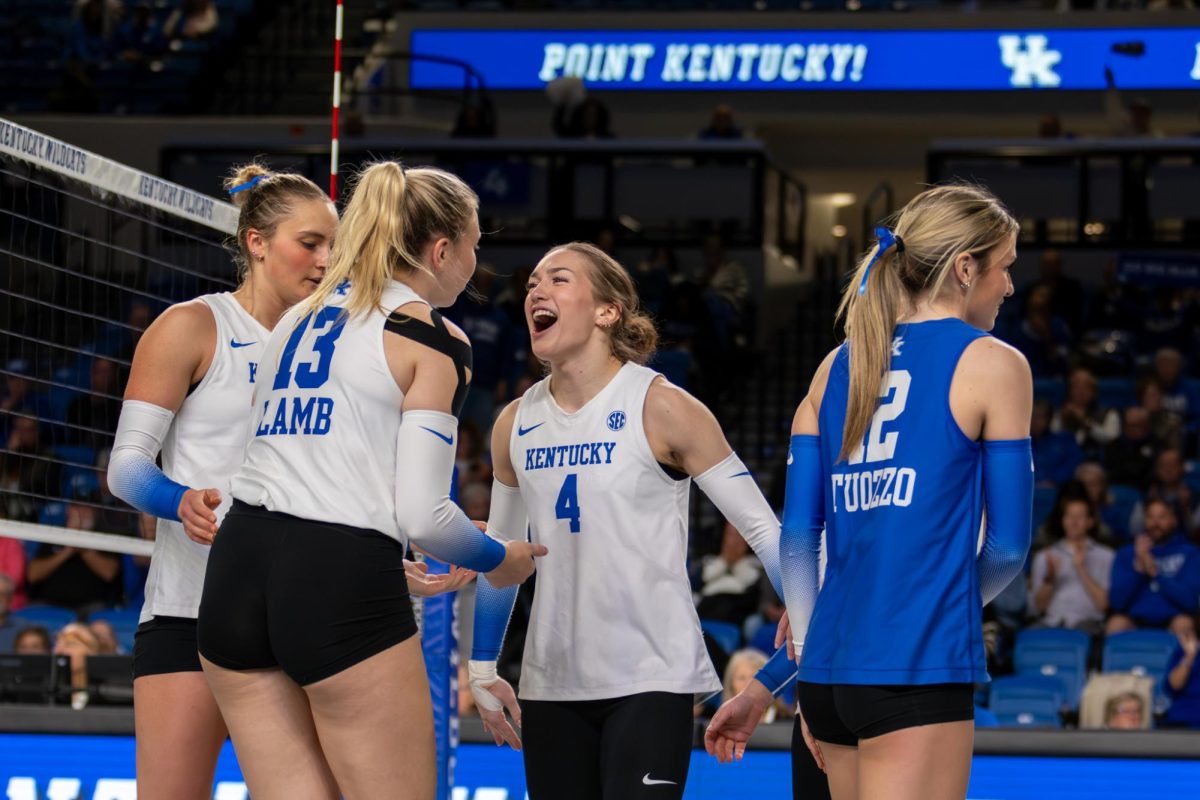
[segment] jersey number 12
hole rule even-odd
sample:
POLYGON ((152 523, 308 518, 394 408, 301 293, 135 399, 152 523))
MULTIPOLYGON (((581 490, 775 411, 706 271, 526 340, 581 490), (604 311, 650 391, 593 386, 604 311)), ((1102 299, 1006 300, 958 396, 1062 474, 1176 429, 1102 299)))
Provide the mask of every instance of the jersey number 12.
POLYGON ((882 401, 874 414, 864 444, 857 447, 848 460, 849 464, 871 463, 890 460, 894 457, 899 435, 899 431, 890 431, 885 434, 883 430, 885 423, 895 421, 905 409, 911 382, 911 374, 906 370, 893 370, 886 373, 882 382, 879 396, 882 401))

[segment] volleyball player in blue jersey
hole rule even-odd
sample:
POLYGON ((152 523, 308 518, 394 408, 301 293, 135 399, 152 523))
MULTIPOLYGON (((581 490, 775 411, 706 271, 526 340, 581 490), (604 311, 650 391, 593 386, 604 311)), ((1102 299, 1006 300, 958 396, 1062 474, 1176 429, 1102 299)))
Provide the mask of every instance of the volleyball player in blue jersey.
MULTIPOLYGON (((840 306, 849 339, 824 360, 794 417, 781 542, 781 570, 800 672, 798 692, 806 741, 827 770, 833 798, 964 798, 968 783, 973 741, 973 684, 988 680, 981 630, 982 608, 1020 572, 1030 545, 1033 479, 1029 431, 1032 397, 1030 369, 1021 353, 988 335, 1003 300, 1010 295, 1018 223, 994 196, 979 187, 950 185, 931 188, 914 198, 898 215, 894 230, 878 229, 879 245, 861 262, 840 306), (818 595, 818 545, 824 526, 829 563, 818 595)), ((707 743, 723 760, 739 756, 762 706, 753 684, 714 719, 707 743)))

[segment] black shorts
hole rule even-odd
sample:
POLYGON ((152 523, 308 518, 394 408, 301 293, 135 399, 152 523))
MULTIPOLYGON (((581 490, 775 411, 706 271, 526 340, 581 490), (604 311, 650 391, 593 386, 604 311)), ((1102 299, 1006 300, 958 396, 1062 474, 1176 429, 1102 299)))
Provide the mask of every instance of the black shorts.
POLYGON ((974 720, 974 685, 961 683, 921 685, 872 685, 822 684, 799 682, 797 686, 800 707, 810 731, 818 741, 847 746, 857 746, 858 740, 872 738, 907 728, 933 724, 974 720))
POLYGON ((139 625, 135 633, 132 665, 134 678, 160 674, 201 671, 197 647, 197 621, 192 618, 157 616, 139 625))
POLYGON ((522 745, 529 800, 677 800, 682 797, 690 763, 694 732, 693 695, 658 692, 650 692, 609 699, 577 701, 522 701, 522 745))
POLYGON ((320 681, 410 638, 417 630, 403 564, 404 551, 400 543, 380 532, 303 519, 236 501, 223 520, 209 556, 199 614, 197 633, 200 655, 218 666, 235 670, 280 668, 301 686, 320 681))

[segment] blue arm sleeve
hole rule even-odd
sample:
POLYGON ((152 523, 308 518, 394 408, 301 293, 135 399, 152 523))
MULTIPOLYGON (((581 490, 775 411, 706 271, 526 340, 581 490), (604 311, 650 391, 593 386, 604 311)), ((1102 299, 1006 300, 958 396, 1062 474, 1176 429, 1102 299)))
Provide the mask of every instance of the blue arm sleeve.
POLYGON ((772 694, 777 696, 796 676, 798 671, 795 663, 787 657, 787 649, 784 645, 778 649, 756 674, 755 678, 767 688, 772 694))
MULTIPOLYGON (((477 582, 471 661, 494 661, 498 659, 518 592, 517 585, 501 589, 494 588, 484 575, 479 575, 477 582)), ((526 510, 519 488, 507 486, 498 479, 493 481, 487 533, 498 541, 525 540, 528 527, 526 510)))
POLYGON ((123 403, 108 469, 108 479, 112 493, 138 510, 166 520, 179 521, 178 510, 183 495, 189 488, 168 478, 157 465, 156 459, 174 416, 171 411, 143 401, 128 400, 123 403))
POLYGON ((1007 587, 1023 568, 1030 548, 1032 536, 1033 470, 1031 438, 1015 440, 983 440, 982 445, 984 494, 986 505, 987 523, 984 544, 977 560, 981 594, 984 605, 989 603, 1007 587))
POLYGON ((1110 582, 1109 601, 1111 610, 1124 612, 1129 610, 1133 603, 1139 588, 1148 582, 1148 576, 1133 569, 1133 548, 1122 548, 1117 554, 1113 562, 1110 582))
POLYGON ((819 436, 794 434, 791 439, 788 460, 785 501, 780 542, 780 572, 797 658, 802 657, 802 649, 819 588, 819 568, 820 536, 824 523, 824 475, 821 461, 819 436))
POLYGON ((477 580, 471 660, 478 661, 494 661, 498 660, 508 625, 518 592, 518 585, 500 589, 492 586, 485 575, 480 574, 477 580))

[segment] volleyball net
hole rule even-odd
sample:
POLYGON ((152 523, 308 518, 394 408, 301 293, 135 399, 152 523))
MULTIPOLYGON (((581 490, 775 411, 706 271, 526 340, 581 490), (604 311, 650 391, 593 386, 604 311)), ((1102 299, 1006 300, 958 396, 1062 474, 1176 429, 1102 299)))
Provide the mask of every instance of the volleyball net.
MULTIPOLYGON (((129 507, 111 494, 105 476, 133 354, 143 330, 169 305, 204 294, 235 288, 235 270, 228 246, 237 227, 237 207, 0 118, 0 572, 65 547, 121 554, 120 584, 102 602, 123 610, 134 628, 155 531, 155 520, 129 507)), ((448 796, 457 725, 452 597, 442 596, 414 604, 421 624, 438 728, 439 795, 448 796)), ((39 608, 27 585, 17 585, 15 615, 58 628, 47 608, 39 608)))

